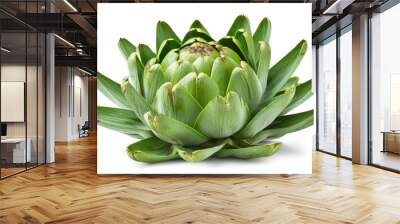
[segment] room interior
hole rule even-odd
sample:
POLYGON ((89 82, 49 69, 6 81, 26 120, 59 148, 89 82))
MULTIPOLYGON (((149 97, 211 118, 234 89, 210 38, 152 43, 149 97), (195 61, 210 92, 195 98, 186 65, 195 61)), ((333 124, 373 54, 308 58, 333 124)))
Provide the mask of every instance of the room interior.
POLYGON ((398 26, 400 19, 400 5, 398 0, 310 0, 222 1, 218 2, 287 3, 310 3, 312 7, 312 29, 313 85, 316 98, 313 143, 313 175, 242 175, 224 176, 194 175, 176 176, 96 175, 97 88, 96 71, 97 3, 171 2, 175 1, 53 0, 2 0, 0 4, 0 99, 1 103, 0 186, 0 213, 0 223, 30 222, 34 223, 57 222, 86 222, 108 223, 112 222, 165 223, 235 223, 398 223, 400 203, 396 198, 400 197, 400 100, 400 64, 397 56, 400 49, 398 26))
POLYGON ((44 35, 27 29, 25 33, 19 31, 0 34, 2 46, 7 46, 6 50, 2 50, 1 64, 1 125, 2 129, 1 136, 1 176, 4 177, 12 175, 37 166, 45 162, 45 138, 45 116, 44 112, 45 104, 44 102, 45 92, 44 57, 44 35))

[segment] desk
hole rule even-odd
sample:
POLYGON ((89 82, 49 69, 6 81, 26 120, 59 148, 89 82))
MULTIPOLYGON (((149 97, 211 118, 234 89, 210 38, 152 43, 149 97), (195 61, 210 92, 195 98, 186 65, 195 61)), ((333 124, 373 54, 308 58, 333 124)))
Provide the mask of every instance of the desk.
POLYGON ((27 138, 27 142, 26 153, 25 152, 25 138, 4 138, 6 139, 1 139, 2 150, 2 156, 7 162, 12 163, 20 163, 31 162, 31 145, 32 143, 30 138, 27 138), (9 148, 11 146, 14 148, 9 148))
POLYGON ((398 154, 400 154, 400 132, 398 131, 384 131, 380 133, 383 133, 383 151, 381 152, 390 152, 398 154))

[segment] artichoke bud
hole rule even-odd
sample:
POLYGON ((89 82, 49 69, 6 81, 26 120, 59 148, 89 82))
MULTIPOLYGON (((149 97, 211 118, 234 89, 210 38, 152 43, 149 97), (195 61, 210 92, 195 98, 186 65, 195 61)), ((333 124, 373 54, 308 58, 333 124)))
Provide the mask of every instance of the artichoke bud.
POLYGON ((226 35, 217 41, 211 37, 206 28, 197 20, 192 23, 188 31, 181 40, 168 24, 162 21, 157 22, 156 53, 146 44, 134 45, 124 38, 119 39, 118 45, 128 64, 128 76, 118 83, 98 72, 97 79, 99 90, 122 109, 98 106, 99 124, 124 134, 137 135, 146 138, 128 146, 129 155, 136 161, 151 163, 172 160, 180 158, 190 162, 202 161, 210 157, 224 158, 229 157, 247 159, 268 156, 274 153, 281 143, 266 143, 262 141, 278 137, 311 126, 313 122, 313 110, 295 114, 284 115, 312 96, 311 80, 299 84, 299 78, 292 76, 306 52, 307 44, 304 39, 273 66, 270 67, 271 49, 268 43, 271 31, 271 24, 265 17, 252 35, 249 19, 243 15, 238 15, 226 35))

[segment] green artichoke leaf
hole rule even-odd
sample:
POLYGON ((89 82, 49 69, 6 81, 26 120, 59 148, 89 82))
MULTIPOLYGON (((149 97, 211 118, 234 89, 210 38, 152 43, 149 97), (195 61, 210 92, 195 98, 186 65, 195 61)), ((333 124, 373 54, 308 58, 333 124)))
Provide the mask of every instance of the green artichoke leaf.
POLYGON ((246 140, 242 139, 238 139, 230 138, 228 139, 227 140, 227 144, 225 148, 246 148, 254 145, 249 144, 246 140))
POLYGON ((232 72, 235 67, 239 67, 239 64, 237 63, 232 59, 229 57, 221 56, 216 58, 213 64, 211 72, 211 78, 217 85, 219 89, 219 94, 223 96, 225 95, 228 84, 231 77, 232 72))
POLYGON ((263 18, 259 24, 253 36, 254 46, 256 46, 256 58, 260 57, 259 56, 259 46, 260 48, 259 42, 262 42, 269 43, 271 32, 271 23, 269 19, 267 18, 263 18))
POLYGON ((131 108, 123 94, 121 90, 121 86, 116 82, 110 79, 106 76, 99 72, 97 72, 97 84, 98 88, 104 95, 105 96, 118 106, 125 109, 131 109, 131 108))
POLYGON ((295 87, 287 90, 283 93, 275 97, 264 107, 254 115, 254 116, 245 127, 236 134, 235 135, 236 138, 248 138, 252 137, 265 128, 271 124, 282 112, 290 103, 295 93, 295 87))
POLYGON ((140 61, 138 52, 133 52, 128 59, 129 77, 129 82, 136 90, 139 94, 142 94, 142 89, 143 73, 143 69, 144 71, 143 65, 140 61))
POLYGON ((193 125, 197 116, 202 109, 201 105, 197 102, 195 98, 190 94, 184 86, 178 83, 174 87, 169 81, 161 86, 157 92, 153 105, 157 113, 164 115, 169 116, 190 126, 193 125))
MULTIPOLYGON (((179 38, 172 29, 167 23, 163 21, 159 21, 157 24, 156 33, 156 49, 158 53, 164 41, 168 40, 166 39, 171 39, 175 40, 179 45, 181 42, 179 38)), ((167 51, 166 53, 168 53, 167 51)))
MULTIPOLYGON (((243 53, 239 42, 235 37, 231 36, 221 38, 218 42, 219 44, 232 50, 242 59, 240 60, 246 60, 246 58, 244 54, 244 51, 243 53)), ((240 62, 241 61, 237 62, 240 63, 240 62)))
MULTIPOLYGON (((291 89, 296 88, 299 80, 300 79, 296 76, 289 78, 289 79, 281 89, 278 94, 279 95, 283 93, 287 90, 291 89)), ((275 98, 272 98, 268 100, 263 102, 259 105, 258 109, 259 111, 262 107, 263 108, 269 104, 275 98)), ((295 97, 293 97, 292 102, 294 98, 295 97)))
POLYGON ((275 143, 272 143, 257 145, 244 148, 225 148, 223 149, 218 151, 215 155, 216 157, 221 158, 230 158, 230 157, 242 159, 250 159, 269 156, 273 155, 280 147, 282 143, 278 142, 273 142, 275 143))
POLYGON ((264 94, 265 91, 267 86, 268 80, 269 69, 271 56, 271 51, 270 47, 268 43, 263 41, 261 41, 256 45, 259 46, 259 52, 257 66, 257 75, 260 81, 262 88, 264 94))
POLYGON ((230 28, 226 36, 234 36, 239 29, 244 29, 242 30, 246 31, 251 34, 251 28, 250 23, 247 17, 243 15, 238 15, 240 16, 237 16, 230 28))
POLYGON ((262 93, 262 89, 261 84, 257 77, 255 73, 249 65, 243 61, 241 64, 242 68, 238 67, 233 70, 227 89, 227 92, 232 91, 238 93, 243 99, 249 107, 251 114, 255 110, 259 103, 261 99, 262 93))
POLYGON ((172 148, 170 144, 159 139, 155 137, 144 139, 134 143, 128 146, 126 150, 130 158, 136 161, 148 163, 154 163, 178 159, 179 157, 178 153, 172 148))
POLYGON ((196 82, 196 92, 195 96, 199 104, 203 107, 204 107, 212 100, 217 96, 219 95, 219 89, 217 85, 208 75, 204 73, 200 73, 197 77, 196 82))
POLYGON ((197 42, 198 43, 206 43, 208 42, 204 39, 199 37, 192 37, 194 38, 190 38, 186 41, 182 43, 180 47, 181 49, 188 46, 193 44, 197 42))
POLYGON ((304 112, 293 114, 283 116, 279 116, 269 127, 258 133, 252 138, 245 140, 250 144, 257 144, 269 138, 279 137, 289 133, 298 131, 309 127, 313 125, 314 117, 314 110, 310 110, 304 112))
POLYGON ((174 84, 176 84, 181 79, 188 74, 192 72, 196 72, 196 68, 190 63, 185 61, 179 60, 174 62, 164 71, 164 73, 165 77, 174 84))
POLYGON ((190 72, 181 79, 180 79, 178 83, 185 87, 186 89, 190 94, 191 95, 196 98, 196 91, 197 93, 196 86, 196 80, 197 76, 196 72, 190 72))
POLYGON ((147 62, 151 59, 156 57, 156 54, 152 51, 150 47, 144 44, 139 44, 137 50, 139 54, 138 55, 142 64, 142 65, 146 65, 147 62))
POLYGON ((214 58, 210 56, 199 56, 201 57, 197 57, 193 62, 193 65, 196 69, 198 73, 205 73, 208 75, 212 74, 211 73, 211 70, 214 62, 214 58))
POLYGON ((180 47, 180 43, 177 41, 173 39, 166 39, 161 45, 157 51, 157 61, 159 62, 163 62, 164 57, 171 51, 180 47))
POLYGON ((161 62, 161 66, 163 70, 166 70, 170 64, 171 64, 179 59, 179 54, 177 52, 178 49, 174 49, 170 51, 165 55, 165 56, 161 62))
POLYGON ((133 111, 125 109, 116 108, 103 106, 98 106, 97 109, 97 118, 100 122, 104 121, 106 122, 110 122, 115 124, 115 126, 120 126, 124 129, 129 130, 130 127, 136 130, 145 130, 149 131, 151 129, 148 127, 139 120, 133 111))
POLYGON ((171 82, 167 82, 162 85, 159 88, 156 93, 156 95, 152 104, 153 107, 155 111, 159 114, 163 114, 163 115, 175 117, 174 108, 173 102, 172 91, 173 86, 171 82))
POLYGON ((281 89, 280 91, 284 91, 288 89, 294 87, 292 86, 297 86, 299 79, 299 77, 295 76, 290 78, 289 79, 281 89))
POLYGON ((176 145, 173 146, 173 149, 176 150, 181 158, 188 162, 199 162, 204 160, 210 157, 214 154, 218 152, 220 150, 226 145, 226 141, 222 140, 216 145, 211 147, 205 148, 198 147, 196 148, 186 148, 182 146, 176 145))
POLYGON ((146 123, 144 117, 143 117, 146 112, 151 111, 153 110, 142 95, 125 79, 121 84, 121 89, 128 103, 135 113, 138 119, 140 119, 145 125, 146 123))
POLYGON ((231 59, 238 65, 239 65, 241 61, 241 57, 234 51, 228 47, 223 46, 221 45, 217 45, 217 49, 219 50, 221 57, 226 57, 231 59))
POLYGON ((304 40, 302 40, 285 56, 270 69, 268 77, 268 85, 265 92, 263 99, 268 100, 277 94, 287 81, 296 69, 300 63, 307 50, 307 42, 304 40))
POLYGON ((112 121, 106 120, 99 120, 98 123, 101 126, 118 132, 132 136, 139 138, 147 138, 153 136, 154 136, 152 132, 140 129, 135 128, 133 125, 136 125, 133 123, 131 124, 127 123, 122 124, 116 123, 112 121))
POLYGON ((287 113, 295 108, 300 105, 308 99, 313 95, 312 90, 312 83, 311 79, 307 81, 296 86, 296 92, 291 102, 285 109, 282 113, 282 114, 286 114, 287 113))
POLYGON ((143 81, 143 89, 144 95, 148 103, 152 103, 157 91, 162 84, 166 82, 162 69, 160 64, 153 64, 155 65, 146 66, 144 70, 143 81))
MULTIPOLYGON (((121 123, 133 121, 137 122, 141 122, 140 121, 134 112, 134 111, 126 109, 117 108, 104 106, 97 106, 97 119, 100 120, 107 120, 111 121, 116 120, 116 122, 121 123)), ((142 127, 146 130, 150 130, 149 128, 142 124, 141 128, 142 127)))
POLYGON ((202 29, 196 28, 192 28, 188 31, 190 32, 187 32, 182 41, 182 43, 186 43, 189 40, 193 38, 200 38, 207 42, 209 42, 214 41, 212 37, 210 37, 208 33, 204 32, 202 29))
POLYGON ((97 117, 99 125, 125 134, 132 135, 138 135, 142 137, 153 136, 149 128, 139 120, 137 118, 133 111, 129 110, 109 107, 101 106, 97 106, 97 117))
POLYGON ((122 55, 124 56, 127 61, 129 57, 129 56, 136 51, 136 47, 128 40, 125 38, 120 38, 118 42, 118 46, 122 55))
POLYGON ((198 20, 196 20, 191 24, 190 29, 196 28, 194 29, 199 29, 203 32, 207 34, 209 34, 208 30, 204 27, 204 25, 198 20))
POLYGON ((156 114, 149 112, 144 115, 144 116, 148 125, 152 130, 155 135, 162 140, 170 143, 175 144, 187 146, 195 146, 207 142, 209 138, 188 125, 175 119, 171 117, 160 114, 156 114))
POLYGON ((241 50, 241 51, 245 57, 246 61, 254 68, 252 69, 256 69, 255 50, 254 42, 250 33, 241 29, 239 30, 238 30, 235 36, 239 43, 238 44, 238 45, 241 50))
POLYGON ((218 96, 209 102, 206 106, 200 113, 197 118, 195 124, 195 128, 207 136, 214 138, 224 138, 230 136, 240 130, 246 123, 248 119, 249 115, 248 108, 246 104, 238 94, 234 92, 228 92, 227 97, 218 96))
POLYGON ((195 120, 202 109, 202 107, 196 100, 187 90, 185 87, 179 84, 177 84, 173 87, 172 92, 173 102, 175 115, 175 119, 176 119, 189 125, 193 127, 195 120))

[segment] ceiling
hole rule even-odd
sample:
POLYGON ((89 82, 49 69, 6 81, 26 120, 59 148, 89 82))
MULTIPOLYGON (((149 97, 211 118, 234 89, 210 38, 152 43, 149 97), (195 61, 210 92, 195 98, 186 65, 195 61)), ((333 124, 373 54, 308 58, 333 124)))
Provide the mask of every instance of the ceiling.
MULTIPOLYGON (((183 2, 178 0, 157 0, 153 1, 145 0, 47 0, 47 8, 46 5, 46 0, 1 0, 0 5, 0 20, 3 31, 15 33, 28 28, 42 32, 54 32, 59 36, 55 38, 56 50, 56 62, 60 65, 66 65, 70 64, 79 66, 80 62, 94 71, 96 70, 96 55, 97 3, 156 2, 183 2)), ((234 1, 218 0, 205 0, 193 1, 190 2, 258 2, 281 3, 312 3, 313 15, 312 19, 313 27, 313 39, 317 41, 322 38, 329 35, 329 30, 334 33, 336 28, 332 29, 339 20, 348 17, 383 4, 386 0, 276 0, 258 0, 248 1, 240 0, 234 1)), ((14 41, 17 46, 20 41, 17 34, 9 34, 4 37, 14 41)))

